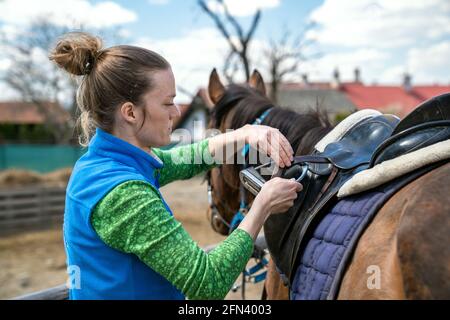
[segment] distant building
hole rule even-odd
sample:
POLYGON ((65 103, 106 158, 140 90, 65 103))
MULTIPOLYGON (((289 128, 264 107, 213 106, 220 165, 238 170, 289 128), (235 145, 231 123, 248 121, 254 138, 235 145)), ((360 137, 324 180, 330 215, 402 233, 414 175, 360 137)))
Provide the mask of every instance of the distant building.
MULTIPOLYGON (((42 141, 50 139, 51 134, 46 127, 46 118, 39 108, 35 104, 26 102, 0 102, 0 142, 19 142, 42 141)), ((43 107, 47 109, 46 112, 50 113, 56 122, 61 124, 71 122, 71 117, 68 111, 63 108, 58 104, 48 102, 43 103, 43 107)))
POLYGON ((392 113, 397 115, 403 117, 410 113, 413 109, 421 103, 433 97, 441 94, 450 92, 450 86, 439 85, 421 86, 411 86, 408 90, 402 86, 365 85, 354 83, 343 83, 339 90, 360 109, 370 108, 378 110, 384 113, 392 113))
MULTIPOLYGON (((335 122, 358 110, 370 108, 385 113, 393 113, 403 118, 422 102, 433 97, 450 91, 450 85, 413 85, 411 75, 405 74, 402 85, 367 85, 361 82, 361 70, 357 67, 354 72, 354 82, 341 82, 339 70, 334 70, 331 82, 310 82, 306 74, 302 75, 302 82, 280 83, 277 98, 277 106, 300 112, 306 112, 317 109, 326 111, 331 121, 335 122)), ((189 105, 180 106, 182 116, 177 123, 176 128, 184 128, 190 132, 194 133, 194 123, 197 119, 199 127, 196 132, 201 134, 201 127, 206 128, 209 120, 209 111, 213 106, 206 89, 201 89, 189 105)), ((267 90, 270 90, 270 85, 266 84, 267 90)), ((174 135, 175 140, 180 136, 174 135)), ((193 139, 198 141, 198 136, 193 139)))
POLYGON ((450 92, 450 85, 414 85, 412 82, 412 76, 408 74, 404 75, 403 83, 399 85, 367 85, 362 83, 360 79, 360 71, 357 67, 355 70, 355 78, 353 82, 341 82, 339 71, 336 69, 333 73, 333 78, 328 84, 327 82, 319 83, 309 82, 307 75, 303 75, 303 81, 299 83, 284 83, 280 85, 278 96, 278 105, 301 112, 318 107, 327 111, 331 119, 339 115, 345 115, 357 110, 370 108, 378 110, 384 113, 392 113, 401 117, 405 116, 421 103, 433 97, 441 94, 450 92))
POLYGON ((172 135, 172 143, 181 143, 181 144, 199 141, 205 137, 205 132, 208 125, 210 108, 214 105, 210 100, 206 90, 200 89, 190 104, 179 104, 178 106, 180 110, 181 116, 175 120, 173 127, 174 131, 172 135))
POLYGON ((299 112, 300 113, 315 110, 325 111, 328 115, 329 119, 333 121, 338 115, 345 116, 356 111, 356 105, 343 93, 333 88, 331 84, 327 83, 284 83, 280 85, 278 93, 278 106, 299 112))
POLYGON ((360 80, 360 71, 357 67, 354 72, 354 82, 341 82, 339 79, 339 72, 335 71, 332 83, 334 89, 345 95, 348 100, 359 109, 365 109, 369 108, 378 110, 384 113, 391 113, 403 117, 410 113, 416 107, 423 102, 433 97, 441 94, 450 92, 450 85, 414 85, 412 81, 412 77, 409 73, 404 74, 402 83, 398 85, 369 85, 363 84, 360 80))

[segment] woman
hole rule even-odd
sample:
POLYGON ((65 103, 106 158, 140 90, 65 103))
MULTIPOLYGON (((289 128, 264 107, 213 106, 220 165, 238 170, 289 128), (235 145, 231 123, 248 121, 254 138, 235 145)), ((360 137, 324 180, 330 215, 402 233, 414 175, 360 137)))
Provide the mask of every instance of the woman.
POLYGON ((68 268, 79 270, 79 284, 70 288, 70 299, 199 299, 223 299, 251 256, 254 241, 267 217, 272 214, 285 211, 292 206, 301 185, 292 180, 274 179, 265 184, 245 218, 236 230, 214 250, 207 254, 195 243, 172 214, 159 191, 159 187, 177 179, 188 179, 224 160, 219 155, 228 143, 248 143, 273 156, 274 160, 282 167, 290 165, 293 155, 292 147, 277 130, 262 126, 249 126, 190 145, 164 151, 157 148, 169 144, 173 120, 181 115, 173 101, 175 94, 175 82, 169 63, 157 53, 138 47, 120 46, 102 49, 101 40, 86 33, 69 33, 60 40, 49 58, 72 75, 83 76, 77 96, 82 134, 79 141, 88 148, 87 153, 78 160, 73 170, 67 189, 64 223, 64 238, 68 268), (279 156, 275 156, 278 146, 280 150, 279 156), (190 163, 181 163, 187 157, 190 163), (280 145, 274 144, 279 139, 280 145))

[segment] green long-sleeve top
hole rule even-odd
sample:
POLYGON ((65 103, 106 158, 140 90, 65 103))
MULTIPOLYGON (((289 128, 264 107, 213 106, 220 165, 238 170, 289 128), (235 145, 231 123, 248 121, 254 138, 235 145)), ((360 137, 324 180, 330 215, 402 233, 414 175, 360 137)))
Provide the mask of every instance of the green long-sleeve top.
MULTIPOLYGON (((142 181, 128 181, 119 185, 112 190, 96 205, 91 216, 91 223, 101 239, 109 246, 122 252, 134 254, 147 265, 167 279, 189 299, 223 299, 229 291, 250 258, 253 248, 253 241, 248 233, 240 229, 236 230, 211 252, 205 253, 193 240, 180 223, 171 215, 163 204, 162 197, 158 190, 149 183, 142 181)), ((208 147, 208 139, 197 143, 172 149, 168 151, 154 149, 153 153, 165 164, 160 170, 159 184, 162 186, 175 180, 187 179, 214 166, 208 147)))

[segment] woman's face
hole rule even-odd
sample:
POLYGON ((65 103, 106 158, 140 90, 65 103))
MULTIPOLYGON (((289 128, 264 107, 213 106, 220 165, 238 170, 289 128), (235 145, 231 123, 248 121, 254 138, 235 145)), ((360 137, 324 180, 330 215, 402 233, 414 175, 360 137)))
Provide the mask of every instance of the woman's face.
POLYGON ((142 97, 142 106, 145 111, 140 113, 144 122, 141 129, 137 133, 137 138, 142 145, 150 147, 161 147, 169 144, 172 131, 173 119, 180 116, 180 112, 178 108, 174 103, 174 99, 176 94, 175 80, 171 69, 155 71, 150 74, 153 84, 153 88, 142 97))

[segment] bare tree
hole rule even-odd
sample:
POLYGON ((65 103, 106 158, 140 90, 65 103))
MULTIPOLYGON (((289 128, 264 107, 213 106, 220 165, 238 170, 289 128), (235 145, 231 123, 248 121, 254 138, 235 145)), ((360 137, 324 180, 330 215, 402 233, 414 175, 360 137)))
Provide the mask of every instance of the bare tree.
POLYGON ((307 55, 305 51, 314 45, 315 41, 311 39, 306 39, 306 35, 307 31, 313 28, 316 24, 312 23, 307 25, 304 31, 295 37, 290 31, 286 29, 278 41, 271 39, 269 42, 269 48, 263 53, 268 61, 268 66, 270 77, 270 97, 273 102, 277 104, 278 97, 279 85, 285 80, 286 76, 299 73, 299 67, 302 62, 320 56, 320 54, 316 53, 307 55))
POLYGON ((258 9, 253 17, 252 22, 248 31, 244 33, 244 30, 237 20, 229 11, 227 6, 223 0, 216 0, 217 3, 220 9, 223 13, 217 12, 219 13, 213 12, 204 0, 198 0, 198 3, 201 8, 214 22, 217 28, 221 33, 229 45, 230 50, 225 60, 224 67, 224 73, 229 80, 233 80, 235 73, 239 70, 241 66, 244 71, 247 82, 250 78, 251 64, 248 51, 250 43, 259 23, 261 16, 261 11, 258 9))
POLYGON ((61 114, 57 113, 54 109, 49 108, 49 104, 59 103, 58 98, 62 91, 68 92, 72 91, 72 97, 74 97, 76 88, 76 81, 62 74, 57 68, 45 60, 48 55, 48 52, 57 37, 69 31, 68 28, 56 26, 50 23, 46 19, 42 18, 32 23, 29 28, 17 35, 12 37, 2 33, 0 40, 2 44, 6 49, 5 55, 11 64, 1 79, 13 89, 19 93, 23 101, 34 104, 44 119, 44 124, 53 135, 55 142, 65 142, 70 139, 71 134, 69 128, 73 121, 61 121, 61 114))
MULTIPOLYGON (((19 93, 23 101, 34 104, 44 119, 44 126, 52 133, 55 143, 66 143, 72 139, 73 135, 74 120, 77 115, 76 98, 76 91, 78 87, 78 78, 68 75, 48 60, 48 54, 59 37, 66 33, 75 30, 68 27, 56 25, 50 22, 49 17, 42 17, 37 19, 17 35, 12 36, 5 34, 0 34, 0 42, 6 50, 4 54, 11 64, 1 79, 10 87, 19 93), (57 104, 62 107, 67 107, 72 118, 68 121, 61 121, 61 113, 56 112, 53 108, 48 107, 52 104, 57 104)), ((110 30, 95 30, 95 34, 107 35, 116 40, 120 37, 118 30, 112 29, 110 30)), ((80 26, 76 31, 83 31, 84 27, 80 26)))

